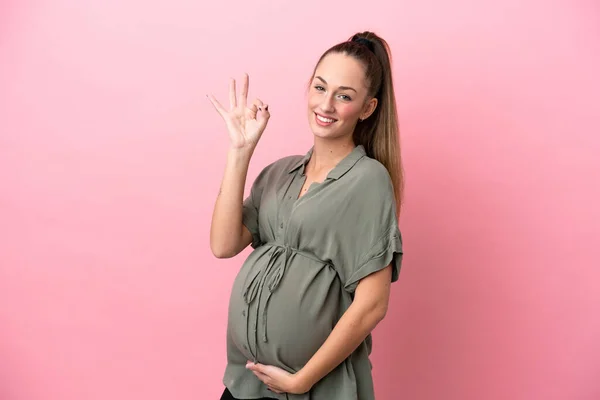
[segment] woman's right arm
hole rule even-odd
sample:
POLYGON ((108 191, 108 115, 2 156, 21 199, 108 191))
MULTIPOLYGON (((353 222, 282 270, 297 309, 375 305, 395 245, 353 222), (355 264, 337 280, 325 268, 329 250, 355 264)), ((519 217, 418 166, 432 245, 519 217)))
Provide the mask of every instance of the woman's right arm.
POLYGON ((225 170, 220 189, 213 212, 210 235, 210 245, 212 253, 218 258, 229 258, 238 254, 252 242, 252 236, 250 232, 242 223, 242 213, 243 195, 249 163, 252 155, 252 150, 229 149, 225 170))
POLYGON ((215 205, 212 218, 210 234, 210 247, 214 255, 219 258, 228 258, 237 255, 252 242, 252 236, 249 230, 242 223, 243 197, 249 163, 255 148, 268 122, 270 115, 267 105, 257 98, 251 105, 247 105, 247 98, 249 83, 249 78, 247 73, 244 78, 242 91, 239 100, 236 91, 235 80, 231 79, 229 96, 230 104, 229 110, 225 109, 214 96, 208 96, 215 108, 226 123, 231 144, 228 152, 225 170, 220 189, 215 205))

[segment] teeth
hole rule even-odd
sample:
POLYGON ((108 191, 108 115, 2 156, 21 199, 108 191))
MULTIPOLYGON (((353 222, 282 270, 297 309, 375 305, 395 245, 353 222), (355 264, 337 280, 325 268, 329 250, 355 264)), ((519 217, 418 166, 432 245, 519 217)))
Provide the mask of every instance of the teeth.
POLYGON ((325 123, 330 123, 334 122, 334 119, 330 119, 322 117, 318 115, 317 114, 317 119, 325 123))

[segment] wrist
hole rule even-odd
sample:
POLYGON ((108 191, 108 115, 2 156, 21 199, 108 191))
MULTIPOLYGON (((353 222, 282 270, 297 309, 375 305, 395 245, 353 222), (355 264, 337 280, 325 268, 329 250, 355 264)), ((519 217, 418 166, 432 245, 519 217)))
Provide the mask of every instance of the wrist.
POLYGON ((305 368, 301 368, 299 371, 294 374, 294 380, 295 380, 294 384, 295 388, 294 388, 296 393, 304 393, 310 391, 311 389, 316 383, 305 368))
POLYGON ((233 147, 229 147, 227 156, 230 161, 239 162, 249 162, 254 152, 255 146, 248 146, 244 147, 238 148, 233 147))

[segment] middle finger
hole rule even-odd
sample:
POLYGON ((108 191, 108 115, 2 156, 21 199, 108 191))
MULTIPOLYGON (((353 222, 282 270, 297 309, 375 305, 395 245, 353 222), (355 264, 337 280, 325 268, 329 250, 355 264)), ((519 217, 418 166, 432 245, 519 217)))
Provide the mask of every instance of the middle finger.
POLYGON ((237 106, 236 91, 236 83, 235 79, 231 78, 230 83, 229 97, 230 101, 230 108, 232 109, 236 107, 237 106))
POLYGON ((240 105, 242 108, 246 107, 248 94, 249 86, 249 77, 247 73, 243 75, 245 76, 244 77, 242 89, 240 101, 240 105))

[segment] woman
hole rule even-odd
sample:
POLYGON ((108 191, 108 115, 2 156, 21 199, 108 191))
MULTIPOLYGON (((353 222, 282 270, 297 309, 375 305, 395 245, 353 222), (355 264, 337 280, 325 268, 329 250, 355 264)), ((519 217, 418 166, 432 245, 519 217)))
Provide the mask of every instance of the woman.
POLYGON ((250 244, 254 248, 235 279, 230 299, 227 341, 228 362, 223 381, 226 387, 222 399, 253 399, 372 400, 374 395, 369 356, 371 349, 371 332, 386 313, 391 282, 397 281, 402 258, 402 243, 397 221, 402 188, 402 182, 397 119, 388 44, 374 33, 364 31, 326 51, 315 67, 308 95, 308 120, 314 135, 314 145, 306 155, 285 157, 264 168, 253 184, 250 195, 244 200, 243 191, 250 159, 270 117, 268 105, 257 99, 247 104, 248 78, 246 74, 239 99, 233 79, 230 88, 230 107, 227 111, 213 96, 209 98, 226 123, 231 143, 221 188, 214 210, 210 238, 212 252, 219 258, 234 257, 250 244))

